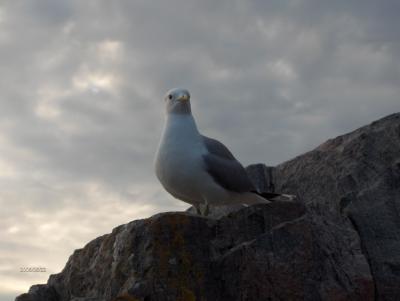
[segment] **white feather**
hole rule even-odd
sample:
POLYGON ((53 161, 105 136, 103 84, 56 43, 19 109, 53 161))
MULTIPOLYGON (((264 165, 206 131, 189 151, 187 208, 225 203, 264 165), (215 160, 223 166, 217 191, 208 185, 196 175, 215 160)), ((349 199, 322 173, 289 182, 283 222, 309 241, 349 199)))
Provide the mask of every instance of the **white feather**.
POLYGON ((176 197, 186 202, 193 204, 202 203, 202 199, 199 184, 204 178, 202 174, 202 156, 207 151, 204 146, 192 116, 186 115, 169 114, 167 119, 158 150, 155 163, 157 177, 167 191, 176 197))

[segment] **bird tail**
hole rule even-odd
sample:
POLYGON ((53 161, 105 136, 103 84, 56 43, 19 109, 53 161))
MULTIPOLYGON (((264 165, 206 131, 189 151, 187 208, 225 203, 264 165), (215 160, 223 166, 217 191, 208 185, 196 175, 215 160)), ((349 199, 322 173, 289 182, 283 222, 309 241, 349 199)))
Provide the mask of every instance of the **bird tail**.
POLYGON ((245 193, 240 194, 237 200, 238 203, 249 205, 258 204, 266 204, 271 202, 267 199, 255 193, 251 192, 247 192, 245 193))
POLYGON ((268 192, 261 192, 253 191, 251 192, 269 201, 292 201, 297 197, 294 195, 284 194, 268 192))
POLYGON ((291 195, 284 194, 270 193, 261 193, 254 191, 250 191, 252 192, 248 192, 235 195, 233 201, 236 203, 248 205, 261 204, 267 204, 272 202, 273 201, 291 201, 295 199, 295 196, 291 195))

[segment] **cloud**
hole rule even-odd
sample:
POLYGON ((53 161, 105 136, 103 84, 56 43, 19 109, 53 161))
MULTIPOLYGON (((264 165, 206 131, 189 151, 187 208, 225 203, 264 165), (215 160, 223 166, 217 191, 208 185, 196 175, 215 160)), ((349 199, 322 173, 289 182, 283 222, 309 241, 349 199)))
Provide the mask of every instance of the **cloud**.
POLYGON ((163 94, 170 88, 179 86, 188 88, 192 94, 194 114, 203 133, 221 140, 231 148, 236 156, 246 164, 261 162, 274 165, 310 149, 332 136, 342 134, 400 109, 399 95, 400 63, 398 1, 341 1, 324 2, 312 0, 274 1, 141 1, 64 1, 40 0, 34 1, 7 1, 0 6, 0 66, 0 205, 4 208, 0 214, 0 273, 4 281, 0 290, 4 296, 25 292, 30 284, 46 281, 48 274, 20 274, 19 267, 27 265, 44 265, 52 273, 60 270, 73 249, 127 221, 167 210, 183 210, 187 206, 175 200, 162 190, 153 173, 152 162, 163 125, 163 94))

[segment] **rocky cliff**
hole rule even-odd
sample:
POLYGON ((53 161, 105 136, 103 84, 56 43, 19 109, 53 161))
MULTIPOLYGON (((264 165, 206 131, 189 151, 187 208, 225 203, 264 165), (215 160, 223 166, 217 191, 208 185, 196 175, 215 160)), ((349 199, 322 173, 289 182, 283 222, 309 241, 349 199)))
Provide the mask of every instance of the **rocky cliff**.
POLYGON ((167 212, 119 226, 110 233, 97 238, 72 254, 62 272, 50 277, 47 284, 32 286, 28 293, 17 297, 17 301, 33 301, 158 300, 395 300, 400 298, 400 114, 393 114, 351 133, 329 140, 314 150, 274 167, 258 164, 247 167, 252 179, 260 190, 296 194, 296 202, 274 202, 270 204, 214 211, 210 217, 201 217, 189 212, 167 212))

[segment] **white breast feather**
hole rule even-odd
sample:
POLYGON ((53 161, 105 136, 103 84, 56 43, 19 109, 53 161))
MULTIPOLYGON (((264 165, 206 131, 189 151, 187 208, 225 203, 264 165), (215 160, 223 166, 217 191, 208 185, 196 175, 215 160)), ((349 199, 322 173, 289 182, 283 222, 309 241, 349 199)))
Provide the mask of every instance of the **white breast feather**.
POLYGON ((157 176, 166 190, 176 197, 191 204, 202 202, 201 182, 204 181, 204 170, 202 164, 202 157, 207 151, 204 145, 201 137, 196 127, 193 117, 189 115, 170 115, 167 120, 156 157, 155 167, 157 176))

